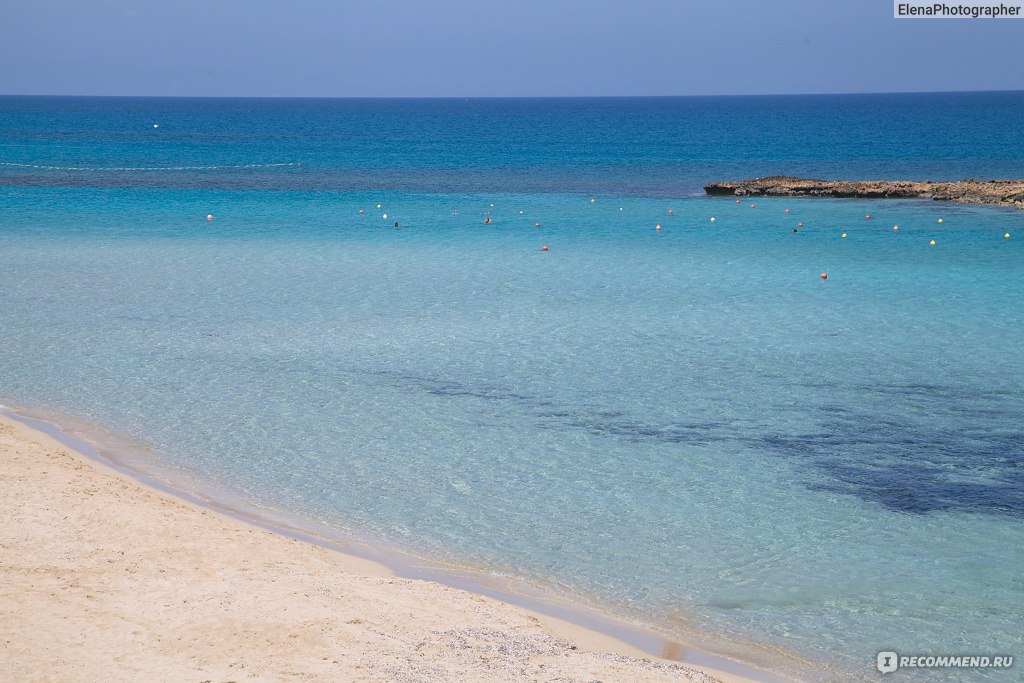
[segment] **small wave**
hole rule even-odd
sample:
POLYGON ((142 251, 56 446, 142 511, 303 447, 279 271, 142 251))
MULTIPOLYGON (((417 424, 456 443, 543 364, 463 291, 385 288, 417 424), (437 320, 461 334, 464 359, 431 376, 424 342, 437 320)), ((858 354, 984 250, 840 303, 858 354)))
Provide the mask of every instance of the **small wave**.
POLYGON ((0 162, 0 166, 18 168, 52 171, 86 171, 97 172, 162 171, 192 171, 215 170, 247 169, 258 168, 293 167, 301 166, 301 162, 290 162, 251 164, 227 165, 190 166, 127 167, 108 167, 64 166, 7 162, 0 162))

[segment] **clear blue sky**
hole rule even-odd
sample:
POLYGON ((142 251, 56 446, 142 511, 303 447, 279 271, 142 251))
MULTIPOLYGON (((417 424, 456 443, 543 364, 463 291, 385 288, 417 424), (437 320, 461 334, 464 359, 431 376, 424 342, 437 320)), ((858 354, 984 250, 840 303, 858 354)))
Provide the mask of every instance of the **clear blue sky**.
POLYGON ((1024 20, 895 20, 891 0, 538 0, 160 0, 4 0, 0 9, 0 94, 231 96, 543 96, 743 94, 1024 89, 1024 20))

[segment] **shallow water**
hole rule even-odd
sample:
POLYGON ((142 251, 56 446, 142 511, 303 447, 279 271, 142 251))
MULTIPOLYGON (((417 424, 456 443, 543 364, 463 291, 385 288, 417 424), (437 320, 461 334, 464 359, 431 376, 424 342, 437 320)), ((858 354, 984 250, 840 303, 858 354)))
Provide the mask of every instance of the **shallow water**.
MULTIPOLYGON (((905 130, 930 131, 939 124, 918 99, 758 98, 594 103, 469 102, 473 116, 446 119, 458 102, 327 103, 232 101, 4 100, 5 160, 62 165, 114 166, 304 161, 301 167, 193 171, 85 172, 0 168, 0 401, 73 415, 135 438, 166 466, 273 512, 445 561, 529 579, 599 602, 716 650, 739 653, 750 639, 804 655, 852 678, 870 678, 876 652, 1021 654, 1024 403, 1020 354, 1024 320, 1020 212, 919 201, 733 200, 695 197, 700 180, 753 175, 738 168, 785 162, 785 170, 847 177, 932 175, 940 167, 1021 176, 1021 148, 995 144, 1007 136, 1021 141, 1021 96, 998 95, 1006 119, 1000 133, 980 125, 962 148, 921 133, 899 147, 875 149, 867 132, 841 137, 827 122, 842 116, 887 136, 879 106, 905 130), (833 135, 831 151, 855 173, 826 173, 826 154, 767 140, 716 156, 723 139, 756 133, 756 111, 789 117, 805 137, 833 135), (357 123, 378 131, 376 145, 359 136, 357 123)), ((920 679, 1010 680, 1004 671, 932 671, 920 679)))

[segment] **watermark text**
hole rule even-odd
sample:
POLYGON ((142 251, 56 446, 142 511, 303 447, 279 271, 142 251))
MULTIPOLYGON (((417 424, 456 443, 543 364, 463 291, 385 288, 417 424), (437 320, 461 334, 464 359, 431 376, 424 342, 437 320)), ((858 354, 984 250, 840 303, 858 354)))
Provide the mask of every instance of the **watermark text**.
POLYGON ((894 672, 900 669, 919 668, 963 668, 986 669, 1010 669, 1014 663, 1014 655, 903 655, 890 651, 878 652, 876 663, 878 670, 884 674, 894 672))
POLYGON ((893 6, 894 18, 904 19, 929 18, 970 19, 985 19, 1024 18, 1024 2, 1013 0, 1006 2, 993 2, 993 0, 953 0, 949 2, 931 2, 900 0, 894 0, 893 6))

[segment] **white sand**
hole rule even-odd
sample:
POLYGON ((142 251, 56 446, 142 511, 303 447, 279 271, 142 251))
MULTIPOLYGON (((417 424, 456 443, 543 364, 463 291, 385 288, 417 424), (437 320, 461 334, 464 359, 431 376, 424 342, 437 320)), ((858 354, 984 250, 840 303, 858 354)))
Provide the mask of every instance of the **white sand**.
MULTIPOLYGON (((713 681, 707 672, 661 660, 651 659, 606 636, 491 599, 431 582, 396 578, 383 566, 272 533, 146 487, 70 449, 46 435, 0 415, 0 665, 0 679, 7 681, 191 681, 713 681)), ((723 681, 739 679, 716 672, 723 681)))

